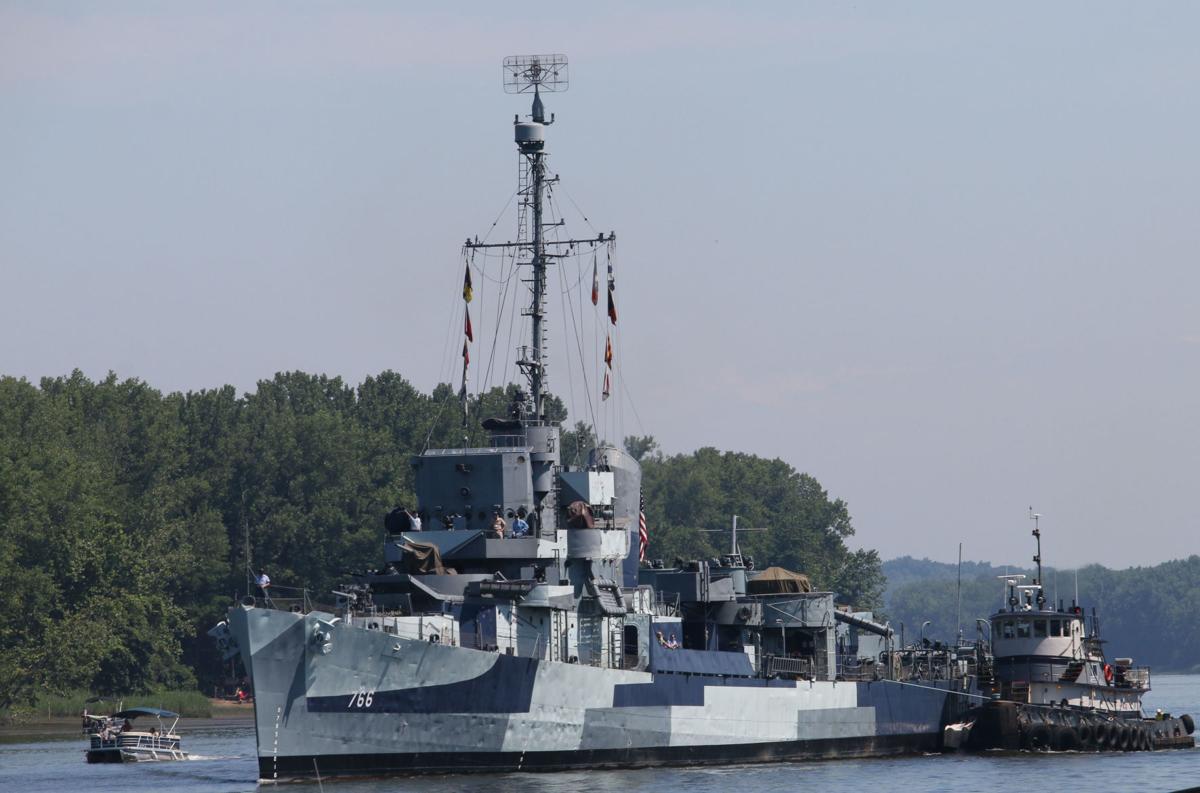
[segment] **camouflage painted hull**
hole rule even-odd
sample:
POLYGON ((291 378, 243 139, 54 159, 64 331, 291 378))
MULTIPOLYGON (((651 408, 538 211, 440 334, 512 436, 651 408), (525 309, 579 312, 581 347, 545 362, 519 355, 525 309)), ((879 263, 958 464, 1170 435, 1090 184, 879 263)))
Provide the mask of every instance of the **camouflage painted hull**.
POLYGON ((324 613, 299 614, 240 606, 230 612, 229 626, 253 680, 260 778, 274 779, 331 775, 487 771, 539 771, 588 768, 712 764, 874 756, 941 749, 942 727, 968 709, 960 680, 924 683, 801 681, 694 674, 637 672, 547 661, 399 638, 379 631, 346 626, 324 613))

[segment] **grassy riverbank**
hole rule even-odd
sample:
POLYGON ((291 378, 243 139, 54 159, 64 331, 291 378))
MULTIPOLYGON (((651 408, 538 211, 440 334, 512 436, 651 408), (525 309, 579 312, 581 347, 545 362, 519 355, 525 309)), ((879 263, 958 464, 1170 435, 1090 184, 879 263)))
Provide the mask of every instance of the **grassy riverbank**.
POLYGON ((214 702, 197 690, 160 690, 101 701, 88 702, 94 695, 87 691, 76 691, 63 694, 47 694, 39 697, 34 705, 13 707, 0 712, 0 723, 10 725, 49 723, 66 718, 77 722, 84 708, 93 713, 113 712, 121 707, 154 707, 175 712, 186 718, 213 718, 221 706, 214 707, 214 702))
MULTIPOLYGON (((55 705, 51 702, 48 712, 45 708, 39 713, 33 713, 31 709, 26 709, 17 716, 11 716, 7 713, 0 714, 0 744, 38 740, 67 740, 80 738, 80 711, 70 715, 55 715, 55 705)), ((179 729, 184 732, 199 728, 220 727, 241 727, 252 728, 254 711, 252 703, 240 703, 224 700, 208 699, 207 704, 207 715, 186 715, 180 720, 179 729)), ((129 706, 149 704, 151 695, 127 698, 124 705, 129 706)), ((95 712, 103 712, 109 703, 92 703, 88 707, 95 712)), ((61 706, 70 705, 75 699, 67 696, 61 706)), ((197 708, 190 707, 186 709, 194 713, 204 713, 197 708)), ((163 707, 178 712, 177 708, 163 707)), ((117 703, 110 703, 113 709, 117 703)))

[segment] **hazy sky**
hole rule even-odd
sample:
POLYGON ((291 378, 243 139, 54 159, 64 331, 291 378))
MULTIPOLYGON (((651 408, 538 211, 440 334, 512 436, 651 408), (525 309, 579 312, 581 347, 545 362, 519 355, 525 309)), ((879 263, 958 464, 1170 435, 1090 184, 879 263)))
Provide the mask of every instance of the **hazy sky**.
MULTIPOLYGON (((1127 567, 1200 552, 1196 500, 1200 470, 1200 91, 1200 5, 1189 3, 562 3, 549 5, 400 3, 0 3, 0 372, 34 379, 71 372, 141 378, 166 391, 234 384, 245 391, 280 369, 339 374, 352 383, 390 367, 426 391, 458 366, 462 239, 487 232, 516 188, 511 116, 528 112, 528 99, 502 93, 500 61, 507 54, 562 52, 570 57, 570 91, 545 99, 559 120, 548 132, 562 207, 578 204, 597 229, 618 231, 619 393, 596 418, 611 433, 653 433, 672 454, 707 445, 783 458, 850 503, 859 543, 891 555, 980 558, 1002 563, 1029 560, 1027 506, 1044 513, 1045 561, 1061 569, 1092 562, 1127 567)), ((552 294, 551 336, 558 348, 584 348, 595 386, 596 317, 577 343, 552 294)), ((587 419, 579 365, 556 355, 551 384, 587 419)), ((483 300, 475 322, 482 353, 497 325, 483 300)), ((511 206, 492 238, 513 237, 511 206)))

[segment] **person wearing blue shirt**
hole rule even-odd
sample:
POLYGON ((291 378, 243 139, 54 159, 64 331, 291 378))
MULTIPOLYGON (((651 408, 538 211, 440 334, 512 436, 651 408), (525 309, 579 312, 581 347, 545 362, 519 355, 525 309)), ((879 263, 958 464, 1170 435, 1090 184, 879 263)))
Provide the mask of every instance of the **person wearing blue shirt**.
POLYGON ((518 514, 514 519, 512 526, 512 536, 517 537, 523 537, 528 535, 530 527, 522 515, 518 514))

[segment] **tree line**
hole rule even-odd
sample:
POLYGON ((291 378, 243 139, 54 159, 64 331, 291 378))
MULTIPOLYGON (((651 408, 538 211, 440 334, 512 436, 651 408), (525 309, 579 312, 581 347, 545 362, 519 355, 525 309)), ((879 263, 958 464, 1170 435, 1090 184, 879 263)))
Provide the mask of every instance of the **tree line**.
MULTIPOLYGON (((326 592, 354 572, 380 563, 382 518, 393 506, 415 502, 410 457, 426 448, 484 444, 478 418, 505 415, 515 387, 497 388, 468 399, 466 417, 453 387, 444 383, 426 394, 390 370, 352 386, 337 378, 298 372, 280 373, 240 396, 232 386, 185 393, 162 393, 143 381, 110 376, 96 382, 79 373, 33 382, 0 376, 0 648, 0 709, 31 702, 39 696, 83 688, 103 694, 212 685, 223 669, 206 632, 248 588, 252 569, 267 566, 275 586, 326 592)), ((744 553, 808 573, 818 586, 841 592, 846 601, 878 606, 884 583, 877 553, 846 548, 853 529, 846 503, 829 497, 816 480, 781 461, 707 448, 690 454, 662 455, 652 436, 622 439, 627 449, 642 460, 651 558, 709 558, 726 549, 729 535, 701 532, 726 526, 735 512, 744 524, 768 528, 742 539, 744 553)), ((578 421, 562 435, 563 462, 578 464, 596 439, 592 427, 578 421)), ((561 400, 549 399, 550 418, 567 420, 561 400)))

